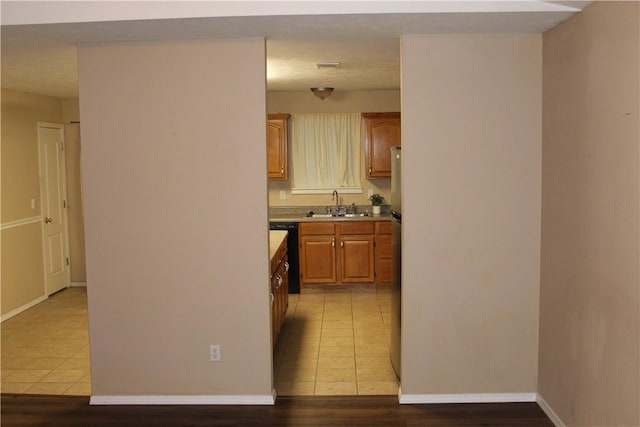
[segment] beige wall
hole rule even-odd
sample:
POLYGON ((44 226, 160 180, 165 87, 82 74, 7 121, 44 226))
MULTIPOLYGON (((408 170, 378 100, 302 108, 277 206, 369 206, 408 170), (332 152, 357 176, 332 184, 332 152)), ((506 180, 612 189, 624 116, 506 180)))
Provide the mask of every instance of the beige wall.
POLYGON ((46 297, 44 278, 42 240, 42 233, 40 221, 2 230, 2 271, 1 275, 2 285, 2 315, 6 316, 15 310, 26 308, 31 305, 46 297))
POLYGON ((535 393, 537 377, 538 311, 540 231, 541 107, 541 35, 483 35, 454 35, 404 36, 402 43, 403 183, 403 297, 402 394, 535 393))
POLYGON ((10 90, 2 89, 2 211, 2 223, 28 218, 40 214, 37 127, 37 121, 61 123, 62 119, 62 107, 59 99, 10 90), (33 197, 37 201, 35 209, 31 209, 31 201, 33 197))
POLYGON ((268 234, 266 159, 266 104, 264 39, 85 46, 79 47, 80 104, 83 148, 82 159, 93 395, 272 395, 269 299, 268 234), (221 344, 222 361, 214 364, 208 360, 209 344, 221 344))
POLYGON ((2 295, 1 312, 3 316, 45 296, 41 227, 41 217, 38 161, 37 121, 61 123, 62 119, 62 109, 60 100, 49 97, 29 94, 12 90, 2 89, 1 110, 1 147, 2 261, 2 295), (31 207, 31 199, 35 199, 35 208, 31 207))
POLYGON ((579 14, 544 35, 544 85, 541 295, 539 393, 566 426, 640 426, 639 407, 639 256, 639 89, 639 7, 637 2, 595 2, 579 14))
MULTIPOLYGON (((341 91, 337 89, 332 95, 323 101, 313 95, 310 90, 301 92, 269 92, 267 98, 268 102, 267 106, 269 113, 323 113, 346 112, 391 112, 400 111, 400 90, 359 91, 341 91)), ((291 195, 291 178, 286 181, 269 181, 269 205, 274 206, 289 206, 332 205, 331 195, 291 195), (280 199, 280 191, 286 191, 286 200, 280 199)), ((359 205, 370 204, 367 197, 367 190, 371 189, 375 193, 383 195, 388 203, 390 195, 390 179, 367 180, 366 176, 364 146, 362 148, 361 181, 364 193, 360 194, 345 194, 341 196, 341 204, 348 204, 355 203, 359 205)), ((289 171, 293 170, 289 165, 289 171)))
POLYGON ((79 114, 79 100, 75 98, 62 99, 63 115, 65 126, 65 139, 66 147, 65 154, 67 181, 67 194, 69 241, 70 275, 72 282, 86 282, 86 269, 84 239, 84 229, 82 205, 82 180, 80 162, 81 150, 80 133, 79 114))
POLYGON ((349 112, 394 112, 400 110, 400 90, 394 90, 343 91, 336 89, 333 94, 324 100, 317 98, 310 90, 306 91, 278 92, 280 91, 268 92, 267 105, 268 113, 326 113, 349 112))
POLYGON ((73 121, 80 121, 79 104, 79 98, 61 98, 63 116, 64 122, 67 123, 73 121))

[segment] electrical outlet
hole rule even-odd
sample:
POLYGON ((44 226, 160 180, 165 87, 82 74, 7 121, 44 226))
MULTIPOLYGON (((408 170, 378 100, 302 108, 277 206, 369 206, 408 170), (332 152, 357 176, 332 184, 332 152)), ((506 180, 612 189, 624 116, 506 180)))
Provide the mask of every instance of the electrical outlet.
POLYGON ((372 189, 368 189, 367 196, 369 198, 373 195, 373 191, 372 189))
POLYGON ((286 191, 282 190, 281 192, 280 190, 280 198, 281 200, 285 200, 286 198, 286 191))
POLYGON ((210 345, 210 361, 215 362, 219 362, 221 359, 221 349, 220 345, 210 345))

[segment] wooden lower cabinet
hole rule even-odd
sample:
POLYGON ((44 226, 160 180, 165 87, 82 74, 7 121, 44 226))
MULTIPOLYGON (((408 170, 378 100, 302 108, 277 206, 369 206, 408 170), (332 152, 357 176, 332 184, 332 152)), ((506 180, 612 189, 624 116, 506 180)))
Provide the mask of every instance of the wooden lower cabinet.
POLYGON ((332 283, 337 281, 337 274, 335 262, 336 253, 335 242, 335 237, 331 236, 304 236, 300 238, 301 248, 301 253, 300 258, 303 283, 332 283))
POLYGON ((391 268, 392 264, 391 241, 391 221, 382 221, 376 222, 375 239, 375 258, 376 284, 391 284, 392 272, 391 268))
POLYGON ((340 275, 341 283, 374 283, 375 279, 374 260, 374 222, 355 222, 340 224, 340 275))
POLYGON ((299 227, 301 284, 313 284, 336 283, 337 279, 336 258, 336 249, 335 224, 330 222, 325 222, 321 223, 301 223, 299 227))
POLYGON ((301 284, 375 283, 374 259, 374 222, 337 223, 327 222, 309 223, 301 223, 299 228, 300 238, 300 260, 301 284))
POLYGON ((285 316, 288 308, 288 275, 289 267, 287 251, 287 242, 286 238, 271 261, 271 296, 272 300, 271 307, 272 329, 272 346, 275 346, 285 316))

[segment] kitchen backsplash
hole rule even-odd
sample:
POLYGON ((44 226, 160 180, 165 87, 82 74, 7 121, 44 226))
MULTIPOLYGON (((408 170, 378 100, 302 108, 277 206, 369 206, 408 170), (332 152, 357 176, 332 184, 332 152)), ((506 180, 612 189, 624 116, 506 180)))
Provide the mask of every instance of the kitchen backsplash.
MULTIPOLYGON (((335 207, 335 205, 328 204, 319 206, 318 205, 296 206, 279 206, 275 207, 273 206, 269 207, 269 216, 272 217, 286 215, 298 215, 303 216, 310 212, 319 213, 325 213, 327 209, 335 207)), ((372 207, 369 203, 368 205, 356 205, 356 212, 361 213, 367 212, 372 213, 372 207)), ((381 205, 381 213, 384 214, 390 213, 390 205, 381 205)))

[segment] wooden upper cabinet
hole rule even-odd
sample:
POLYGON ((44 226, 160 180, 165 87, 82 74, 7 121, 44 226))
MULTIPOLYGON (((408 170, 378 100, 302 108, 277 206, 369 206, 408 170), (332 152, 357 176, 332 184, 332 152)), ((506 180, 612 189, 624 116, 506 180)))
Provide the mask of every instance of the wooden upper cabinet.
POLYGON ((272 180, 288 180, 288 157, 287 153, 288 137, 288 122, 289 114, 269 114, 267 124, 268 163, 268 178, 272 180))
POLYGON ((364 120, 365 134, 365 151, 367 174, 367 178, 371 179, 376 178, 391 178, 391 160, 390 147, 401 145, 401 117, 399 112, 391 112, 389 113, 361 113, 364 120))

